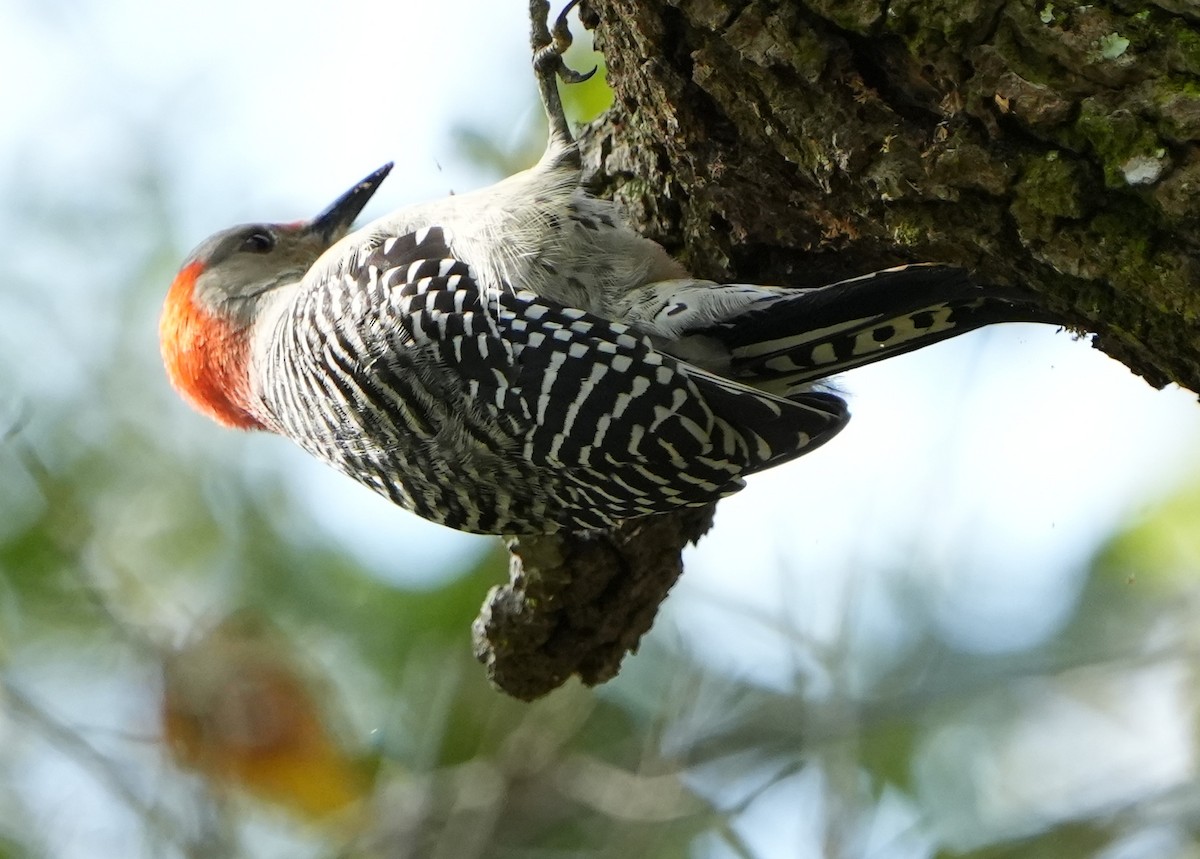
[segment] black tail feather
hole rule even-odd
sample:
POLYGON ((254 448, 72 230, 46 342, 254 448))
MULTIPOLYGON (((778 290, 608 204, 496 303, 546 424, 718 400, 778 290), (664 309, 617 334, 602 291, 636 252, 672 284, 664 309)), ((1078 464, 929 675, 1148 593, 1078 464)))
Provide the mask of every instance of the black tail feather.
POLYGON ((920 264, 899 267, 813 289, 802 290, 700 332, 720 340, 732 353, 732 375, 780 394, 844 371, 918 349, 990 324, 1017 321, 1055 323, 1054 319, 1027 294, 974 284, 964 269, 936 264, 920 264))

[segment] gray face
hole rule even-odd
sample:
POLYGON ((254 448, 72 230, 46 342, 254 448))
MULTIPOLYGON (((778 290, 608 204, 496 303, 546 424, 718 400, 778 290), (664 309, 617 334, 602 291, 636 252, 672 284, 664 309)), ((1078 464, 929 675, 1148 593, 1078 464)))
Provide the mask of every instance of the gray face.
POLYGON ((296 225, 259 224, 240 225, 220 232, 207 239, 190 254, 184 266, 198 262, 202 264, 202 272, 196 281, 195 296, 197 302, 211 311, 225 317, 242 318, 250 313, 257 298, 269 290, 299 282, 307 271, 332 242, 303 223, 296 225))
POLYGON ((308 270, 329 247, 348 232, 353 222, 392 168, 390 162, 358 182, 312 220, 288 224, 247 224, 221 231, 200 244, 189 256, 183 268, 199 263, 202 270, 195 283, 194 300, 214 315, 248 324, 253 321, 256 303, 267 291, 300 282, 308 270))

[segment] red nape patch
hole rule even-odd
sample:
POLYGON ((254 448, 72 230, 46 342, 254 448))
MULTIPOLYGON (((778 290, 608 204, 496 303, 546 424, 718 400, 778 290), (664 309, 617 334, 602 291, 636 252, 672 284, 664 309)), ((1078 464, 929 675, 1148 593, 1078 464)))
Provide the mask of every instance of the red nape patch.
POLYGON ((180 271, 168 292, 160 323, 160 345, 169 380, 181 396, 195 408, 223 425, 247 429, 265 429, 249 410, 249 342, 246 330, 199 307, 194 300, 195 283, 203 268, 201 262, 192 262, 180 271))

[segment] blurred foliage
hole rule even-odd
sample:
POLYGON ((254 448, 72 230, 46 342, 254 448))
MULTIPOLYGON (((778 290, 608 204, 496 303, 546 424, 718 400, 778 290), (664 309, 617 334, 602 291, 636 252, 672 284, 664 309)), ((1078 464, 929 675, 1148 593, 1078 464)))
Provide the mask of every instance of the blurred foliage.
MULTIPOLYGON (((12 219, 12 252, 0 260, 0 315, 12 323, 0 345, 3 390, 0 456, 0 857, 116 854, 132 857, 606 857, 1180 857, 1200 855, 1200 799, 1196 784, 1196 602, 1200 594, 1200 483, 1193 483, 1112 538, 1085 572, 1068 622, 1052 637, 1029 650, 979 655, 948 646, 925 607, 934 570, 891 570, 888 605, 908 644, 888 654, 855 648, 853 611, 831 646, 798 627, 779 630, 780 659, 800 662, 791 684, 770 687, 715 669, 687 645, 687 619, 669 610, 619 679, 597 691, 570 686, 530 706, 490 690, 470 654, 469 625, 488 587, 505 577, 505 559, 499 547, 447 582, 423 590, 388 584, 387 571, 335 550, 269 442, 218 431, 186 411, 165 386, 153 341, 157 307, 183 251, 166 216, 170 169, 147 157, 142 172, 112 179, 121 192, 96 200, 61 195, 10 176, 11 199, 32 201, 12 219), (229 616, 253 616, 276 631, 264 665, 287 676, 286 692, 245 671, 248 657, 208 647, 205 667, 187 672, 187 729, 160 717, 180 705, 167 682, 229 616), (369 771, 372 788, 344 809, 263 787, 254 757, 264 745, 346 783, 369 771), (300 711, 311 715, 306 743, 273 743, 275 725, 300 711), (104 259, 85 286, 42 279, 45 257, 75 272, 104 259), (86 226, 69 247, 61 239, 63 224, 86 226)), ((518 154, 482 153, 477 139, 465 146, 501 172, 535 158, 542 134, 518 154)), ((735 630, 766 623, 728 606, 719 621, 735 630)))
MULTIPOLYGON (((957 652, 942 642, 921 606, 920 571, 895 575, 893 599, 914 644, 890 658, 891 670, 864 685, 861 662, 881 655, 805 644, 804 630, 784 631, 831 683, 800 674, 791 688, 767 688, 712 670, 674 636, 668 615, 618 681, 596 692, 572 686, 533 706, 506 700, 489 688, 469 655, 468 627, 488 586, 504 577, 500 547, 438 588, 404 589, 330 547, 281 469, 263 467, 257 442, 212 430, 173 402, 146 335, 178 249, 162 226, 107 216, 115 245, 157 235, 97 292, 118 302, 101 338, 55 358, 21 336, 2 345, 16 395, 0 457, 0 570, 5 738, 0 757, 3 856, 55 855, 80 833, 53 820, 55 805, 85 797, 89 823, 137 845, 127 856, 793 856, 1195 856, 1195 602, 1200 570, 1200 485, 1186 488, 1109 541, 1085 575, 1071 619, 1055 637, 1030 651, 992 655, 957 652), (230 612, 251 612, 281 632, 274 650, 296 684, 293 704, 279 704, 263 681, 245 680, 245 657, 218 656, 191 699, 190 756, 179 753, 180 727, 161 745, 162 677, 230 612), (322 719, 320 753, 297 752, 298 767, 319 766, 337 781, 366 761, 374 787, 348 809, 317 815, 312 802, 263 785, 249 759, 262 721, 310 709, 322 719), (61 378, 77 381, 69 395, 33 396, 50 364, 61 378), (806 826, 789 841, 763 835, 799 814, 806 826), (195 757, 200 735, 210 742, 207 761, 195 757)), ((77 325, 44 285, 6 296, 51 332, 77 325)), ((143 178, 146 213, 165 179, 143 178)), ((729 609, 728 624, 758 623, 729 609)))

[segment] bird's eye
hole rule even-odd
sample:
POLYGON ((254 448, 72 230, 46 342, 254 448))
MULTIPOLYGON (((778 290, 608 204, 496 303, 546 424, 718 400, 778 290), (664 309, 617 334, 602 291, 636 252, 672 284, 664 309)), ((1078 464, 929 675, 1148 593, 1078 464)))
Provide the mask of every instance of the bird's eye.
POLYGON ((241 250, 254 253, 266 253, 272 250, 275 245, 275 239, 272 234, 264 230, 256 230, 248 235, 244 240, 241 246, 241 250))

